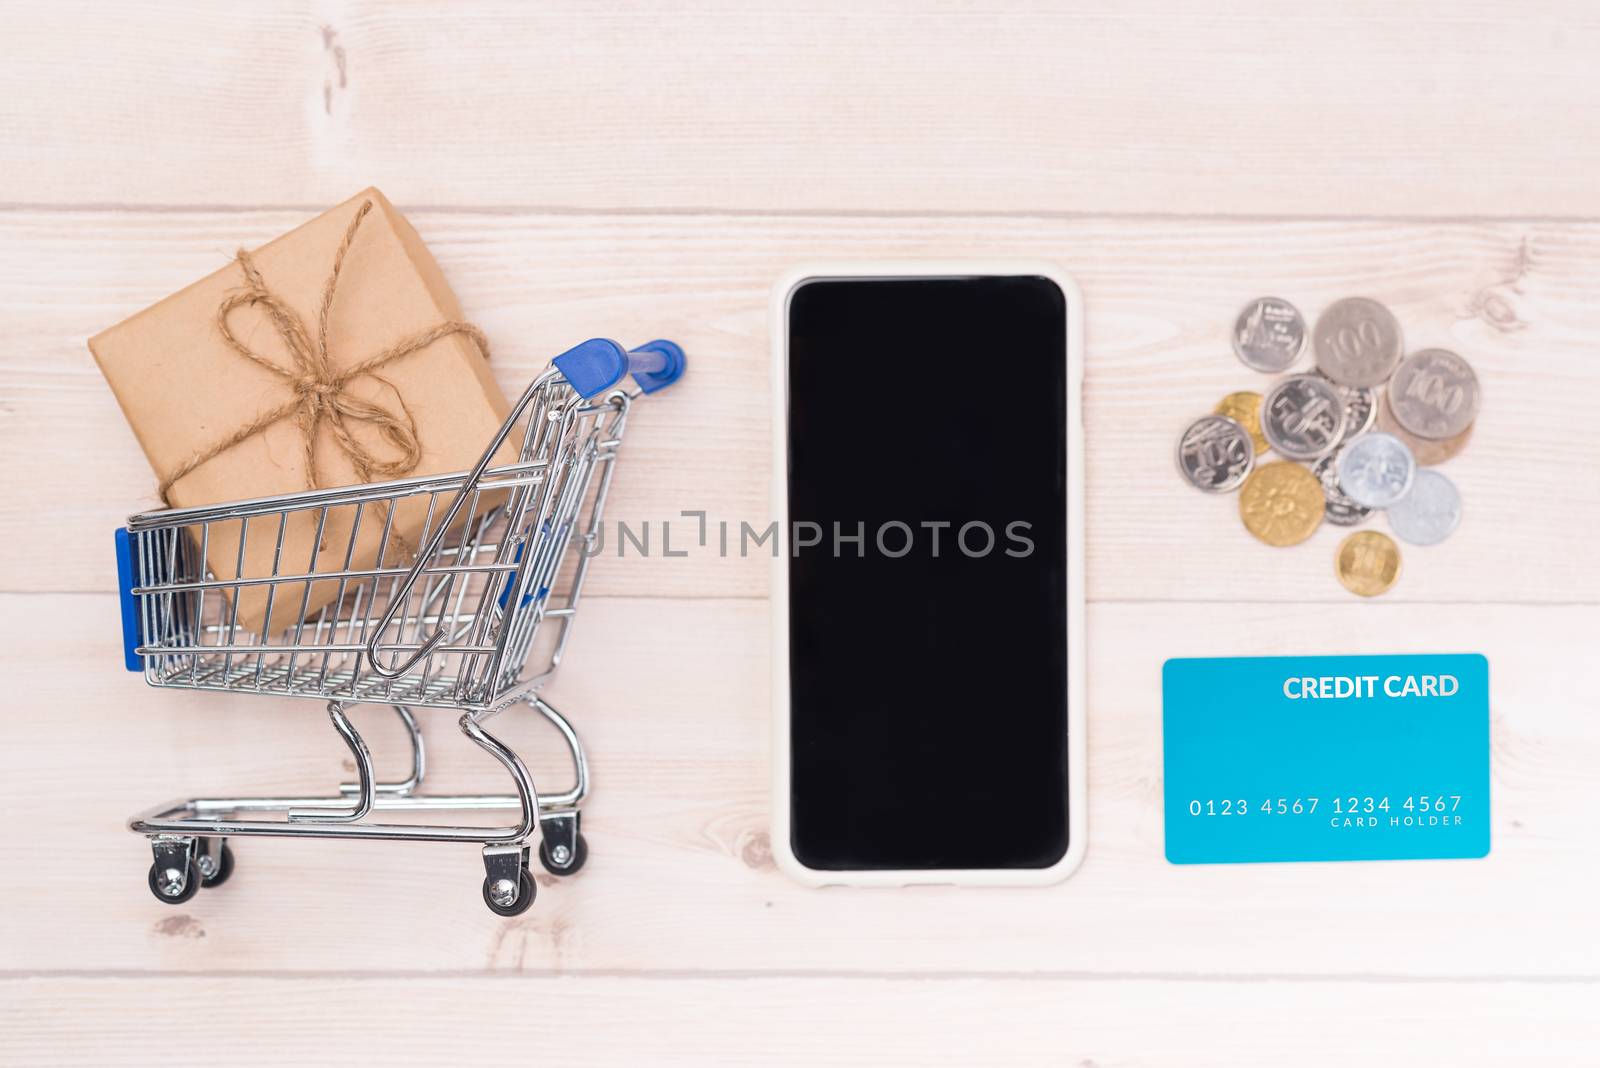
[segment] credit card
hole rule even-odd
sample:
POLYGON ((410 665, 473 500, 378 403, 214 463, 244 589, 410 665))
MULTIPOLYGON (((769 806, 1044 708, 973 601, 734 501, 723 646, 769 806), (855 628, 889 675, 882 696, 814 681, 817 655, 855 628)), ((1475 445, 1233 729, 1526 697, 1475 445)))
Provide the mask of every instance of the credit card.
POLYGON ((1169 659, 1163 669, 1165 854, 1174 864, 1309 861, 1479 858, 1490 851, 1490 803, 1488 663, 1480 654, 1169 659))

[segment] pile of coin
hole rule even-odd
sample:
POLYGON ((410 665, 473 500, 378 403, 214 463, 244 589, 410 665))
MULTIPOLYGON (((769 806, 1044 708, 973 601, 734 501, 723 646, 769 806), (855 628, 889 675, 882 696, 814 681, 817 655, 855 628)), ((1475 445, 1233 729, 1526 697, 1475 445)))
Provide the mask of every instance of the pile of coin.
MULTIPOLYGON (((1209 492, 1239 491, 1239 512, 1246 529, 1269 545, 1290 546, 1307 540, 1323 521, 1346 527, 1359 525, 1381 509, 1393 534, 1413 545, 1431 545, 1446 539, 1460 523, 1463 502, 1452 480, 1432 468, 1458 454, 1468 441, 1480 404, 1480 386, 1472 367, 1456 353, 1432 347, 1404 355, 1401 327, 1393 314, 1376 300, 1354 296, 1334 303, 1321 314, 1311 335, 1316 370, 1281 377, 1264 392, 1234 392, 1185 430, 1177 447, 1180 472, 1191 485, 1209 492), (1257 463, 1269 450, 1282 459, 1257 463)), ((1269 375, 1289 372, 1307 349, 1306 321, 1290 302, 1265 296, 1241 310, 1233 328, 1234 351, 1249 368, 1269 375)), ((1390 589, 1400 573, 1399 548, 1387 534, 1369 528, 1347 536, 1336 551, 1335 572, 1341 583, 1354 593, 1370 597, 1390 589)))

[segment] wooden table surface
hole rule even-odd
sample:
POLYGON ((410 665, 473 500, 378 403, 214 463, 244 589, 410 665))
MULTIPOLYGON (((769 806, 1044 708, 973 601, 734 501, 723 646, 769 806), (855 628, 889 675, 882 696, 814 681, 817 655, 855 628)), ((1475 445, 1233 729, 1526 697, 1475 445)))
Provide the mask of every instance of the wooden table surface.
MULTIPOLYGON (((0 69, 0 446, 9 475, 0 514, 0 631, 8 682, 0 773, 7 902, 0 910, 0 1061, 108 1065, 207 1056, 232 1064, 467 1062, 815 1064, 827 1056, 910 1064, 1305 1065, 1600 1061, 1600 698, 1593 679, 1600 595, 1600 13, 1591 2, 924 4, 527 5, 470 0, 437 8, 331 1, 274 5, 4 5, 0 69), (249 840, 231 885, 170 909, 142 886, 149 851, 123 824, 133 812, 176 795, 331 789, 344 753, 317 704, 151 691, 120 670, 110 530, 153 499, 153 479, 83 343, 88 336, 370 184, 377 184, 413 219, 472 317, 494 338, 497 378, 511 392, 573 338, 673 336, 691 353, 690 375, 633 421, 612 515, 657 524, 687 509, 764 524, 768 513, 768 290, 782 269, 811 258, 1029 256, 1056 260, 1081 281, 1087 308, 1090 846, 1082 871, 1051 890, 807 891, 773 869, 768 838, 767 561, 710 554, 601 560, 555 701, 571 710, 591 748, 590 865, 511 922, 483 909, 472 847, 249 840), (1159 665, 1173 655, 1481 650, 1492 665, 1494 852, 1484 861, 1172 868, 1162 858, 1159 665), (1233 500, 1188 491, 1171 468, 1175 434, 1226 391, 1260 385, 1226 347, 1234 309, 1270 291, 1313 313, 1343 295, 1370 294, 1396 310, 1411 345, 1448 344, 1475 363, 1486 399, 1471 446, 1447 468, 1466 496, 1466 522, 1446 544, 1407 551, 1400 585, 1371 604, 1348 596, 1331 577, 1334 528, 1291 551, 1265 548, 1239 528, 1233 500)), ((428 717, 439 788, 488 787, 496 778, 441 715, 428 717)), ((398 765, 398 733, 377 709, 357 712, 385 767, 398 765)), ((894 376, 861 395, 863 422, 893 418, 894 376)), ((538 748, 535 726, 507 733, 538 748)))

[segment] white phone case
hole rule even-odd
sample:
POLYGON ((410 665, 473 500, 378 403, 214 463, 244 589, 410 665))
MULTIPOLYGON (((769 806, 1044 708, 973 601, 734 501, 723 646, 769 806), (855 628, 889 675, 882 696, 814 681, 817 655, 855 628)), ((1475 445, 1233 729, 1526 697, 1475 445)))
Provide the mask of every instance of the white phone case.
POLYGON ((773 291, 771 323, 773 350, 773 465, 772 500, 779 531, 788 531, 786 460, 788 311, 791 294, 801 282, 819 279, 863 278, 884 279, 1025 275, 1049 277, 1065 295, 1067 311, 1067 484, 1068 784, 1068 849, 1061 859, 1051 867, 1036 869, 880 870, 828 871, 805 867, 793 853, 790 836, 789 668, 787 535, 782 535, 771 573, 772 635, 773 779, 771 847, 778 866, 790 876, 808 885, 896 886, 938 884, 1005 886, 1046 885, 1062 880, 1080 864, 1085 853, 1087 820, 1084 598, 1084 449, 1081 402, 1083 313, 1081 295, 1075 283, 1056 266, 1044 261, 904 261, 812 264, 792 271, 779 280, 773 291))

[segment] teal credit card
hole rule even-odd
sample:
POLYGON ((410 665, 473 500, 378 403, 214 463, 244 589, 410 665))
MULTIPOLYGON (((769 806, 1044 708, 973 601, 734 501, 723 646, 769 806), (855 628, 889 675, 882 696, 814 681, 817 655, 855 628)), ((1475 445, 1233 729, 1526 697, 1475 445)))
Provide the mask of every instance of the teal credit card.
POLYGON ((1480 654, 1168 659, 1163 670, 1165 853, 1174 864, 1309 861, 1479 858, 1490 851, 1490 803, 1488 663, 1480 654))

